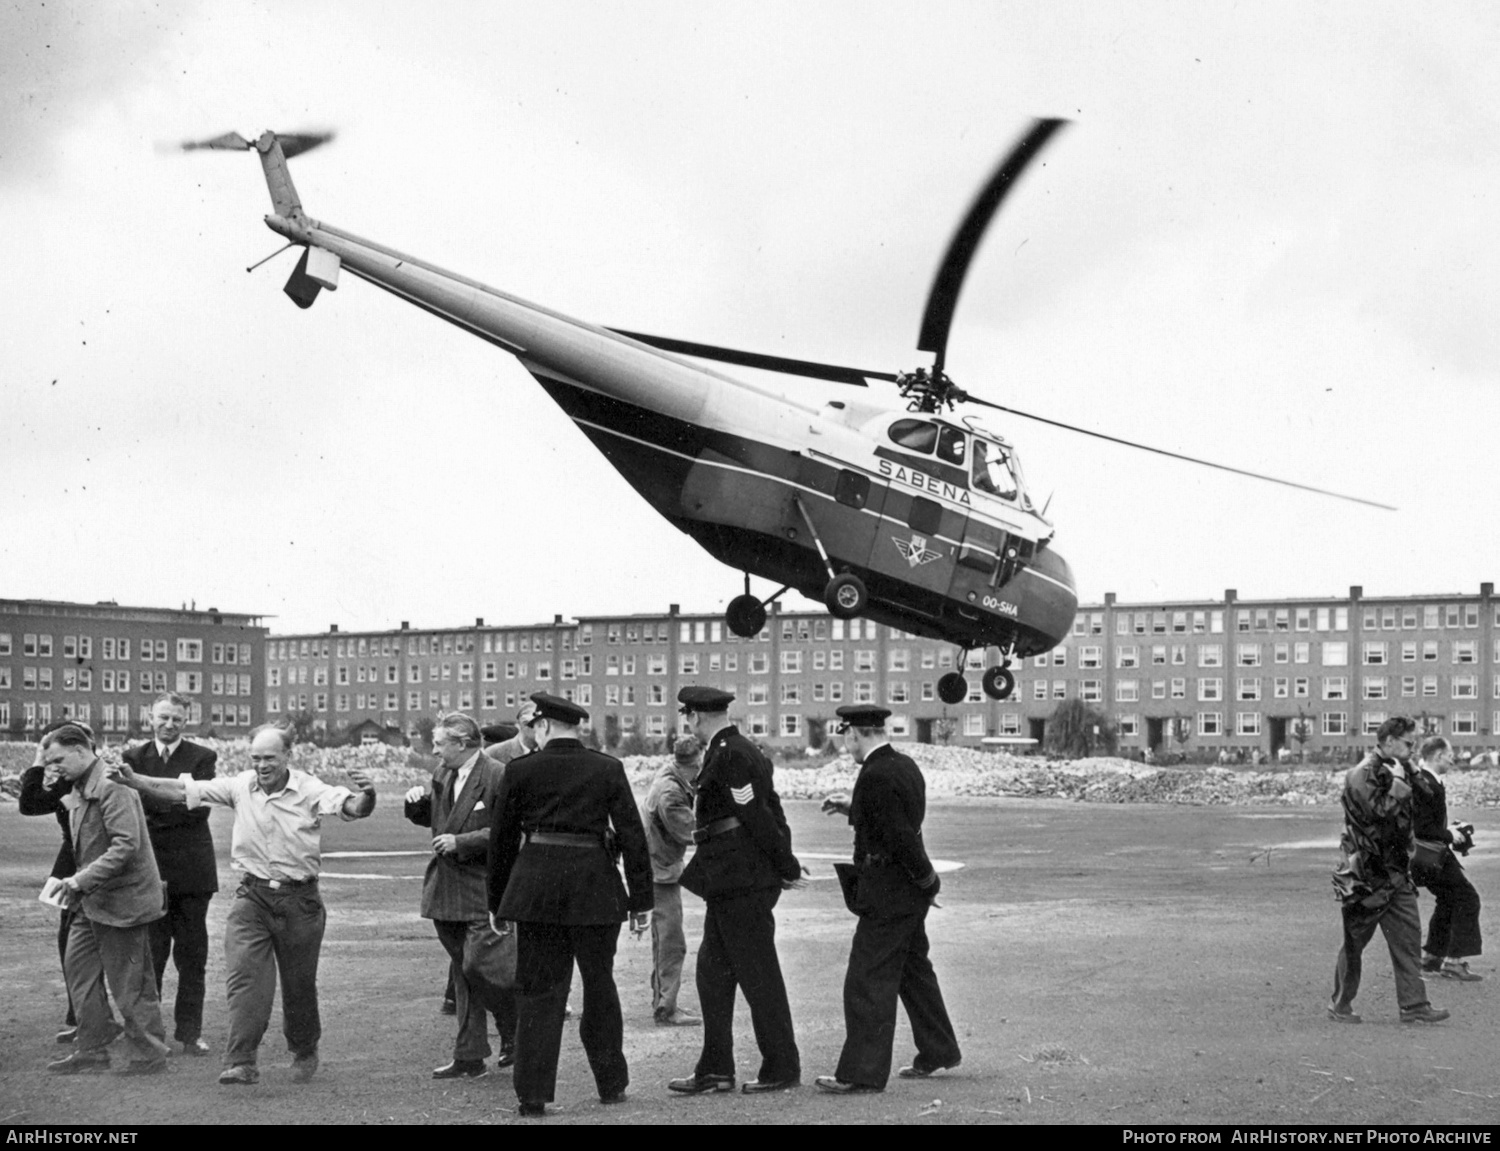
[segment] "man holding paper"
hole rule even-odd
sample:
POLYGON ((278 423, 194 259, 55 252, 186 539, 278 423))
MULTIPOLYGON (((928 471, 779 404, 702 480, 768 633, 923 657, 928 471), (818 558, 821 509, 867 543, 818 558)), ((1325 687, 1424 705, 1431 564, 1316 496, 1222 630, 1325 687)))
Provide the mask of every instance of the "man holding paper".
POLYGON ((72 785, 65 798, 78 869, 71 877, 48 882, 55 894, 74 908, 65 958, 65 975, 80 1026, 74 1052, 49 1064, 49 1072, 64 1074, 104 1070, 111 1064, 107 1045, 115 1033, 105 989, 106 982, 124 1023, 131 1061, 116 1074, 141 1075, 165 1071, 168 1051, 152 966, 150 924, 163 916, 163 888, 150 842, 141 800, 131 789, 108 779, 87 731, 69 724, 44 736, 41 764, 48 783, 60 779, 72 785))

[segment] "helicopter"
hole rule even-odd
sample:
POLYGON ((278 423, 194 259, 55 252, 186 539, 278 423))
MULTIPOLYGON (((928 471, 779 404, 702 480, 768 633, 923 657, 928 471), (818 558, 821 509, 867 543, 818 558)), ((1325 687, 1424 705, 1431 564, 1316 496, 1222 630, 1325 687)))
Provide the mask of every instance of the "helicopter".
POLYGON ((983 671, 981 688, 991 699, 1006 700, 1015 688, 1011 662, 1055 648, 1072 628, 1078 600, 1071 568, 1053 546, 1055 527, 1034 504, 1014 444, 956 408, 975 404, 1180 460, 1364 503, 1370 502, 1077 428, 975 397, 958 388, 944 370, 949 331, 965 274, 992 217, 1030 164, 1067 120, 1035 119, 984 184, 950 243, 933 283, 922 320, 917 350, 934 354, 933 365, 900 372, 875 371, 753 352, 596 325, 558 313, 305 215, 286 161, 330 140, 332 133, 264 133, 253 142, 234 132, 182 148, 257 152, 274 206, 264 223, 303 251, 283 291, 303 310, 346 272, 473 334, 516 358, 622 476, 655 510, 721 562, 744 572, 744 591, 728 602, 724 621, 733 634, 748 638, 762 632, 770 604, 791 589, 823 603, 837 620, 865 619, 958 646, 957 669, 939 678, 938 697, 949 705, 966 699, 969 652, 994 648, 1000 660, 983 671), (809 403, 736 378, 700 361, 741 366, 866 389, 843 398, 809 403), (764 599, 750 592, 752 574, 782 586, 764 599))

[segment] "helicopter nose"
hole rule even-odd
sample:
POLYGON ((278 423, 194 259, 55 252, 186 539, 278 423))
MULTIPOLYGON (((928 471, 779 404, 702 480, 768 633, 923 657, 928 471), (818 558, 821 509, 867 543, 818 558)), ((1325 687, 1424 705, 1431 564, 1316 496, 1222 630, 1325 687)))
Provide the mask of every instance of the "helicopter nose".
POLYGON ((1070 566, 1062 556, 1049 547, 1039 551, 1029 567, 1037 606, 1034 615, 1034 626, 1051 641, 1049 647, 1059 644, 1070 632, 1077 613, 1078 601, 1075 582, 1070 566))

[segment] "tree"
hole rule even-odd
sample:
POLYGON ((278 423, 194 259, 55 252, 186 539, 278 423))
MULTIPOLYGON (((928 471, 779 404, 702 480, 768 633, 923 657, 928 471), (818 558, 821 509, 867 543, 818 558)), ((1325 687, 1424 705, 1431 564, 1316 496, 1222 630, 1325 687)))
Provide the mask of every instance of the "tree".
POLYGON ((1298 717, 1292 725, 1291 732, 1293 740, 1298 744, 1298 752, 1299 762, 1305 762, 1306 752, 1306 745, 1311 738, 1312 728, 1305 714, 1299 710, 1298 717))
POLYGON ((619 715, 615 713, 607 713, 604 722, 604 743, 606 748, 612 750, 618 747, 621 741, 621 732, 619 715))
POLYGON ((313 739, 316 729, 317 716, 311 709, 305 708, 288 712, 286 719, 296 742, 305 742, 313 739))
POLYGON ((1170 732, 1172 740, 1177 744, 1179 755, 1186 759, 1186 746, 1192 735, 1192 727, 1191 720, 1186 716, 1178 714, 1173 716, 1170 725, 1170 732))
POLYGON ((818 716, 807 716, 807 731, 808 747, 814 750, 822 749, 828 738, 827 730, 829 721, 826 717, 818 716))
POLYGON ((1045 725, 1045 744, 1047 752, 1069 758, 1116 754, 1118 743, 1118 729, 1108 715, 1079 699, 1072 699, 1059 704, 1045 725))
POLYGON ((939 744, 946 746, 956 732, 958 726, 956 718, 948 716, 946 707, 944 707, 941 717, 934 724, 934 734, 939 744))

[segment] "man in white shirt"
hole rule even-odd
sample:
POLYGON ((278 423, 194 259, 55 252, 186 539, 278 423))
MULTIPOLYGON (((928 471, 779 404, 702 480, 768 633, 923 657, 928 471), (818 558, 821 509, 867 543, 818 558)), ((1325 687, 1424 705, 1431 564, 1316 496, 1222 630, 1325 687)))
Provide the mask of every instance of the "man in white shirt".
POLYGON ((321 1030, 315 980, 326 918, 319 891, 321 817, 337 813, 344 820, 364 818, 375 809, 375 790, 368 775, 352 767, 347 773, 361 793, 337 787, 290 767, 292 737, 286 730, 265 724, 251 733, 250 757, 254 770, 209 781, 147 778, 123 763, 111 775, 132 788, 169 802, 184 802, 190 811, 207 802, 234 810, 230 865, 241 881, 226 922, 225 947, 230 1026, 220 1084, 247 1085, 258 1082, 257 1052, 270 1019, 279 971, 282 987, 284 1032, 294 1059, 292 1081, 305 1084, 316 1073, 321 1030))

